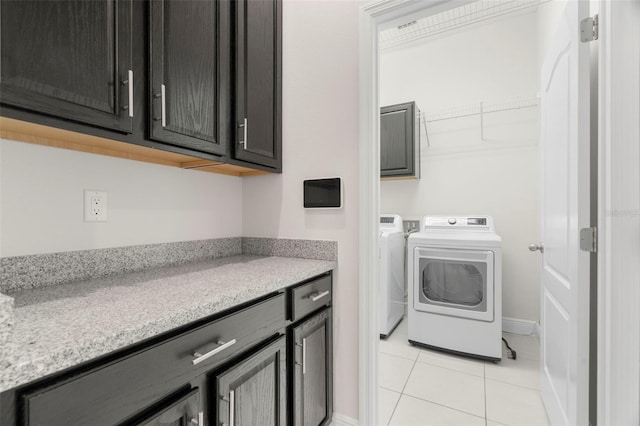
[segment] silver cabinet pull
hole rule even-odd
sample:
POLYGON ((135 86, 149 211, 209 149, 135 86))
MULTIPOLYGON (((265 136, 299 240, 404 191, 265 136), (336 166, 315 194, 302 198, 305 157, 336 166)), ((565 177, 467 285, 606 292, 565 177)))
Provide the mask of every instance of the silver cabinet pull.
POLYGON ((330 294, 330 291, 323 291, 325 292, 317 293, 313 293, 308 296, 309 299, 313 302, 315 302, 325 297, 330 294))
POLYGON ((197 351, 193 353, 194 358, 191 364, 196 365, 217 354, 221 352, 235 344, 236 344, 236 339, 233 339, 228 342, 218 341, 216 344, 221 345, 216 348, 204 354, 197 352, 197 351))
POLYGON ((303 375, 306 374, 306 338, 303 338, 302 343, 302 367, 303 375))
POLYGON ((161 121, 162 127, 166 127, 167 123, 166 118, 166 87, 163 83, 161 86, 161 121))
POLYGON ((133 118, 134 114, 134 74, 132 70, 128 70, 128 97, 129 107, 128 109, 129 117, 133 118))
POLYGON ((243 146, 245 150, 248 148, 247 140, 248 134, 248 122, 247 118, 244 118, 243 123, 238 126, 243 128, 243 140, 239 142, 243 146))
POLYGON ((538 251, 539 251, 542 253, 544 253, 544 247, 543 243, 533 243, 528 246, 529 250, 533 252, 538 251))
POLYGON ((230 389, 229 398, 229 422, 230 426, 235 426, 235 412, 234 414, 235 406, 235 391, 231 390, 230 389))
POLYGON ((128 110, 128 116, 132 119, 134 112, 133 107, 134 109, 133 98, 134 100, 133 85, 133 70, 128 70, 127 75, 127 79, 122 82, 122 86, 127 85, 128 89, 128 105, 122 107, 123 110, 128 110))
POLYGON ((202 411, 198 413, 197 417, 194 417, 190 419, 190 423, 199 426, 204 426, 204 415, 202 411))

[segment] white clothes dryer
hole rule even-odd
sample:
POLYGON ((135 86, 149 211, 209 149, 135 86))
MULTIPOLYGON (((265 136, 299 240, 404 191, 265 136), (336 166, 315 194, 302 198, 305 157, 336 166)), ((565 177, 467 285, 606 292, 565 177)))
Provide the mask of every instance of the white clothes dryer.
POLYGON ((405 236, 402 219, 399 215, 385 214, 380 216, 379 229, 380 288, 380 315, 379 319, 380 336, 384 338, 389 336, 404 316, 405 260, 405 236))
POLYGON ((408 239, 408 336, 409 343, 497 362, 502 358, 502 256, 501 239, 494 229, 491 216, 478 216, 460 217, 428 216, 423 219, 421 231, 410 235, 408 239))

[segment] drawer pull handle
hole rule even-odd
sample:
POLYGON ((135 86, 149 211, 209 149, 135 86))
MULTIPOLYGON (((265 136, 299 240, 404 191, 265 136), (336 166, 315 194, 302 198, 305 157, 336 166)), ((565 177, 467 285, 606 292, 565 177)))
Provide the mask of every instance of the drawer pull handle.
POLYGON ((233 339, 228 342, 218 341, 216 344, 221 345, 216 348, 204 354, 202 354, 196 351, 193 355, 196 358, 192 360, 192 365, 196 365, 205 360, 221 352, 235 344, 236 344, 236 339, 233 339))
POLYGON ((312 293, 307 297, 313 302, 315 302, 330 294, 330 291, 326 290, 328 291, 326 291, 319 293, 312 293))

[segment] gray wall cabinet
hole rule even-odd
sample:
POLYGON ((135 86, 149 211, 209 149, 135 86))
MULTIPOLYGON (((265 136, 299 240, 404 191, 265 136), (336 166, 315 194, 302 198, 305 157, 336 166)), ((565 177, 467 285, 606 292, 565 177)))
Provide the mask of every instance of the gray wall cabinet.
POLYGON ((400 104, 382 107, 380 119, 380 161, 381 169, 380 174, 381 178, 420 178, 420 153, 419 110, 414 102, 400 104))
POLYGON ((148 116, 152 139, 222 155, 226 153, 228 133, 228 116, 230 112, 230 1, 219 2, 195 0, 150 0, 150 103, 152 112, 148 116))
POLYGON ((236 80, 236 134, 233 157, 236 160, 281 169, 281 153, 282 65, 282 0, 236 0, 236 80))
POLYGON ((183 0, 56 0, 44 1, 0 1, 0 116, 214 161, 223 162, 270 172, 280 172, 282 161, 281 124, 282 84, 282 0, 244 0, 222 1, 183 0))
POLYGON ((0 83, 1 101, 9 105, 128 133, 133 132, 129 92, 133 90, 129 72, 133 70, 132 55, 132 0, 94 1, 29 1, 2 1, 0 8, 0 32, 1 62, 0 83))

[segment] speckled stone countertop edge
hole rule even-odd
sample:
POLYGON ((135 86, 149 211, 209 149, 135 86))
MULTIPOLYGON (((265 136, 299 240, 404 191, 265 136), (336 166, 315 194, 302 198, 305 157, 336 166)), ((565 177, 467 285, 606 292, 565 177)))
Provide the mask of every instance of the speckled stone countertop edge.
MULTIPOLYGON (((265 282, 259 281, 264 277, 252 277, 250 286, 208 300, 196 299, 194 305, 158 319, 135 324, 111 334, 100 333, 94 338, 88 339, 66 347, 53 348, 44 356, 24 360, 25 345, 10 345, 9 354, 3 354, 4 361, 0 362, 2 373, 0 377, 0 392, 17 387, 124 348, 128 346, 169 331, 269 294, 336 268, 336 262, 304 259, 293 259, 274 257, 249 256, 239 255, 231 258, 244 259, 248 257, 268 262, 274 265, 282 264, 283 272, 276 274, 278 278, 264 278, 265 282), (308 263, 294 271, 286 265, 293 260, 308 263)), ((243 265, 233 265, 238 269, 243 265)), ((3 296, 4 301, 8 298, 3 296)))

